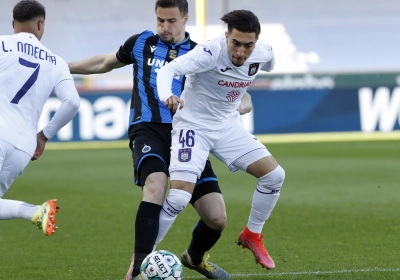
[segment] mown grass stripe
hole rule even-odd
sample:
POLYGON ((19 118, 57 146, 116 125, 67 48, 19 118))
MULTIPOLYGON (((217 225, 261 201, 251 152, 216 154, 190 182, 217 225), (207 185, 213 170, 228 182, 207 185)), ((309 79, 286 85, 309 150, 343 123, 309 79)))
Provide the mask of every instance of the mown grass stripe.
MULTIPOLYGON (((271 134, 255 135, 263 144, 276 143, 301 143, 324 142, 338 142, 361 141, 381 141, 400 140, 400 131, 388 132, 390 133, 376 132, 371 133, 355 132, 321 133, 310 133, 288 134, 271 134)), ((118 141, 93 141, 71 142, 49 142, 46 147, 47 150, 65 150, 88 149, 95 149, 128 148, 128 140, 120 140, 118 141)))

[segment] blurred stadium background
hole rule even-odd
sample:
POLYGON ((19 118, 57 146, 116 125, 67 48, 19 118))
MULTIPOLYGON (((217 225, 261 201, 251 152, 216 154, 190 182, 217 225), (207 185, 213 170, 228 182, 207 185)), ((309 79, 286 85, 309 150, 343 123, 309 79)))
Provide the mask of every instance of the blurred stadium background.
MULTIPOLYGON (((347 1, 291 0, 275 1, 253 0, 244 1, 238 0, 189 0, 189 20, 187 29, 195 41, 199 42, 221 35, 225 29, 219 18, 226 12, 236 9, 251 9, 257 14, 262 24, 261 38, 273 46, 277 57, 276 68, 271 74, 260 73, 250 89, 254 103, 254 111, 242 119, 248 130, 256 134, 316 132, 380 131, 389 132, 399 129, 400 107, 400 60, 397 53, 400 48, 400 37, 398 33, 400 26, 400 0, 357 0, 347 1)), ((41 0, 47 9, 46 30, 42 43, 69 62, 79 60, 96 54, 116 51, 127 38, 146 29, 156 32, 156 24, 153 1, 123 0, 41 0)), ((75 76, 77 86, 82 95, 82 108, 75 120, 61 131, 53 141, 117 140, 126 138, 127 122, 132 84, 132 66, 127 66, 103 75, 75 76)), ((12 8, 18 0, 3 0, 0 12, 0 34, 11 34, 12 8)), ((49 100, 41 118, 40 127, 45 124, 60 103, 55 97, 49 100)))

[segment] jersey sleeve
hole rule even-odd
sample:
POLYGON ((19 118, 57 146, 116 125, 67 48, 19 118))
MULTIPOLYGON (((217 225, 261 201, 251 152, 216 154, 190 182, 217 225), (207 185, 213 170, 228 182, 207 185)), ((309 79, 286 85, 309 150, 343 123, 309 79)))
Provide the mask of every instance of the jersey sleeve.
POLYGON ((59 57, 58 56, 58 60, 61 61, 60 71, 59 75, 58 75, 56 80, 55 85, 56 86, 60 83, 65 80, 70 80, 74 81, 73 77, 70 72, 69 68, 66 62, 59 57))
POLYGON ((50 139, 64 126, 70 121, 71 121, 78 111, 80 103, 80 99, 71 74, 70 75, 67 63, 62 68, 61 72, 57 80, 54 90, 55 95, 60 99, 62 103, 48 124, 43 128, 43 132, 46 137, 50 139))
POLYGON ((197 45, 195 48, 184 55, 176 58, 170 63, 164 66, 158 71, 157 78, 157 88, 160 100, 164 102, 172 95, 172 84, 174 76, 181 76, 189 74, 204 72, 209 70, 213 68, 215 64, 214 58, 218 55, 217 53, 213 54, 213 52, 209 49, 203 45, 197 45))
POLYGON ((275 63, 275 59, 273 50, 271 46, 268 46, 268 50, 269 54, 267 58, 267 62, 261 67, 261 70, 268 72, 272 71, 274 69, 275 63))
POLYGON ((136 63, 135 57, 131 54, 134 46, 140 34, 139 34, 131 36, 129 39, 128 38, 125 42, 119 49, 117 53, 116 54, 117 59, 122 63, 128 64, 132 64, 136 63))
POLYGON ((194 49, 190 51, 186 54, 175 59, 171 62, 178 64, 178 68, 181 73, 175 73, 179 76, 183 75, 196 73, 205 72, 213 68, 215 64, 214 58, 216 58, 218 54, 213 51, 213 52, 208 48, 203 45, 197 45, 194 49))

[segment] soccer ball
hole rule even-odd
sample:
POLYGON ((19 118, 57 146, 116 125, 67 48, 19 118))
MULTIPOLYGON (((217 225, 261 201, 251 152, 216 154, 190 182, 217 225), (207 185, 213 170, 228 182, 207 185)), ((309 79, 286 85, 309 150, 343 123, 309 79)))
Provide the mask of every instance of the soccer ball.
POLYGON ((182 280, 182 265, 180 261, 177 256, 170 252, 165 250, 159 250, 153 252, 146 257, 143 261, 140 268, 140 272, 142 280, 182 280))

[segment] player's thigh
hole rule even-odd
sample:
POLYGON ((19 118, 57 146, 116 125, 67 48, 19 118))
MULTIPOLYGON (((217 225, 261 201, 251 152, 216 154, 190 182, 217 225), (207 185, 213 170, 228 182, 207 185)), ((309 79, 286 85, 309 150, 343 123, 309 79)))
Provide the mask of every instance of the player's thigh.
POLYGON ((222 230, 225 226, 227 218, 225 205, 224 202, 223 197, 221 193, 214 192, 206 194, 198 199, 193 205, 200 217, 206 224, 206 225, 215 230, 222 230))
POLYGON ((206 133, 200 130, 188 129, 175 129, 172 131, 171 160, 169 169, 171 180, 180 180, 195 183, 203 171, 208 157, 212 142, 206 133))
POLYGON ((242 125, 237 125, 225 133, 224 135, 216 145, 215 149, 211 151, 216 157, 227 165, 231 172, 234 172, 238 170, 246 171, 247 167, 251 164, 265 157, 271 156, 270 152, 267 149, 255 136, 244 129, 242 125))
POLYGON ((135 184, 143 187, 145 184, 148 177, 154 173, 165 173, 165 180, 167 180, 168 172, 168 167, 170 163, 171 128, 171 125, 151 123, 141 123, 134 126, 129 132, 130 142, 130 146, 132 153, 135 180, 135 184))
POLYGON ((23 171, 28 164, 31 158, 31 156, 25 152, 15 148, 14 146, 4 141, 0 140, 0 159, 1 163, 0 172, 0 196, 1 198, 10 187, 13 182, 17 177, 21 175, 23 171))
POLYGON ((213 170, 212 165, 209 159, 207 159, 203 172, 202 172, 200 177, 197 181, 193 192, 191 201, 189 202, 193 205, 200 198, 205 195, 211 193, 217 193, 221 194, 222 193, 220 188, 219 185, 217 177, 213 170))

